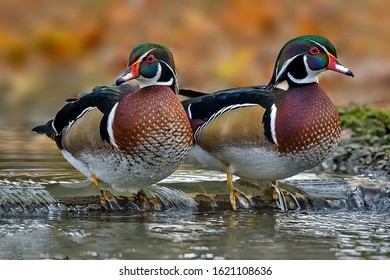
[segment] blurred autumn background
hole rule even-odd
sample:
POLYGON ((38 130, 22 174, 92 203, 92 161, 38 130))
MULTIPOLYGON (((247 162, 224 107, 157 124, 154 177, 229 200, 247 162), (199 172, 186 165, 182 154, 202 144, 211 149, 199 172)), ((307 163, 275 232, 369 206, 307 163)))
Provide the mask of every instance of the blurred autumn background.
POLYGON ((2 1, 0 11, 0 97, 0 125, 34 125, 46 122, 64 103, 66 98, 73 97, 98 85, 112 84, 125 67, 130 50, 136 45, 143 42, 155 42, 167 46, 174 54, 181 87, 209 91, 232 87, 267 83, 271 76, 277 54, 286 41, 302 34, 317 34, 325 36, 333 42, 337 49, 340 61, 354 72, 355 79, 329 72, 320 77, 321 84, 337 106, 361 105, 365 104, 388 109, 390 102, 390 2, 383 0, 365 0, 342 1, 316 0, 294 2, 289 0, 238 1, 160 1, 126 0, 118 1, 96 0, 83 1, 29 0, 2 1))

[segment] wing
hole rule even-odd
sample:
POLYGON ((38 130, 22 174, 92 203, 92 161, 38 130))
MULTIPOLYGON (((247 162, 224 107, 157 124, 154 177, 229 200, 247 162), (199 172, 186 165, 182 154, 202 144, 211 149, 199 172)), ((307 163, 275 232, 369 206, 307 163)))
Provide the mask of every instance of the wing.
POLYGON ((241 148, 246 146, 261 145, 269 144, 264 132, 264 126, 262 125, 262 121, 265 111, 265 109, 257 104, 240 104, 229 106, 215 114, 195 131, 194 138, 195 142, 210 152, 217 151, 226 148, 239 147, 241 148))
MULTIPOLYGON (((245 87, 223 90, 210 94, 200 93, 197 95, 205 95, 194 98, 181 101, 190 119, 195 136, 200 133, 199 131, 207 126, 210 126, 211 122, 222 118, 218 117, 224 114, 231 115, 238 119, 250 121, 247 117, 242 115, 251 112, 250 114, 256 114, 257 118, 261 113, 261 121, 264 127, 264 134, 270 143, 274 143, 271 133, 270 122, 270 118, 271 108, 277 98, 285 92, 285 90, 277 88, 269 89, 265 86, 254 86, 250 87, 245 87), (247 109, 252 106, 253 105, 257 105, 258 109, 247 109), (239 108, 241 113, 237 114, 239 108), (242 109, 247 106, 248 108, 242 109)), ((180 93, 186 94, 188 90, 180 90, 180 93)))
POLYGON ((91 107, 83 112, 83 115, 78 118, 68 126, 62 136, 62 144, 65 150, 69 152, 74 158, 79 158, 83 154, 92 154, 97 151, 107 149, 109 149, 110 144, 105 141, 101 138, 100 131, 100 124, 102 120, 103 114, 100 110, 95 107, 91 107))
POLYGON ((83 93, 79 99, 68 99, 68 103, 59 110, 53 120, 49 120, 46 124, 38 126, 32 129, 34 131, 41 134, 45 134, 56 141, 57 145, 61 148, 61 135, 64 128, 77 120, 85 114, 90 108, 98 108, 103 114, 100 126, 100 134, 102 139, 109 140, 109 138, 106 125, 108 116, 111 110, 116 103, 123 99, 123 97, 135 91, 137 87, 127 84, 119 86, 103 86, 95 87, 91 92, 83 93))

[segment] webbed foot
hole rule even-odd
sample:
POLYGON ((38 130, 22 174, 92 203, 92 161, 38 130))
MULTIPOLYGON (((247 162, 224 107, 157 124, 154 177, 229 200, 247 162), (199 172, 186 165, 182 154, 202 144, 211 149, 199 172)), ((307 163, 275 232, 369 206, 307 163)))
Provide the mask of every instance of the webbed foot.
POLYGON ((250 196, 248 196, 241 192, 235 189, 232 189, 234 190, 230 192, 230 203, 233 210, 236 211, 242 209, 247 209, 252 207, 256 205, 250 196))
POLYGON ((148 198, 145 192, 141 189, 138 193, 128 197, 126 196, 115 196, 108 191, 103 191, 102 189, 101 193, 100 202, 102 208, 107 211, 124 211, 128 210, 139 211, 161 211, 163 207, 162 203, 155 198, 148 198))
POLYGON ((273 197, 275 201, 279 208, 283 211, 299 209, 301 208, 298 200, 296 196, 292 193, 284 189, 279 187, 276 185, 274 185, 274 190, 273 197))
POLYGON ((107 211, 120 211, 124 210, 124 205, 128 204, 127 203, 127 197, 117 196, 112 195, 109 191, 101 190, 100 203, 101 207, 107 211))

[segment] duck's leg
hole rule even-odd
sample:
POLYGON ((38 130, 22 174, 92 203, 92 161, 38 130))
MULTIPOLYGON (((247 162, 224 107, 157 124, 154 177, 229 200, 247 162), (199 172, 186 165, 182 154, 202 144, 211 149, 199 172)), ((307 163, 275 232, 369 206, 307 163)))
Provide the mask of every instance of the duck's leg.
POLYGON ((94 186, 100 191, 99 182, 99 180, 96 176, 96 175, 91 172, 91 180, 94 186))
POLYGON ((226 167, 227 181, 227 185, 230 191, 230 196, 229 196, 232 209, 236 211, 239 209, 245 209, 250 208, 253 204, 252 199, 247 196, 243 193, 235 189, 233 183, 233 174, 230 169, 230 165, 227 165, 226 167))
POLYGON ((159 201, 154 198, 148 198, 143 189, 136 194, 129 197, 125 196, 115 196, 106 190, 101 190, 99 186, 99 179, 91 172, 91 179, 96 188, 100 191, 101 195, 100 196, 100 203, 101 207, 107 211, 119 211, 128 210, 132 209, 138 211, 151 211, 155 210, 157 211, 161 211, 163 205, 159 201))
POLYGON ((96 188, 100 191, 100 203, 101 207, 107 211, 116 211, 123 210, 123 207, 119 201, 120 198, 118 198, 113 195, 108 191, 104 191, 100 189, 99 184, 99 180, 96 176, 96 175, 91 172, 91 179, 96 188))

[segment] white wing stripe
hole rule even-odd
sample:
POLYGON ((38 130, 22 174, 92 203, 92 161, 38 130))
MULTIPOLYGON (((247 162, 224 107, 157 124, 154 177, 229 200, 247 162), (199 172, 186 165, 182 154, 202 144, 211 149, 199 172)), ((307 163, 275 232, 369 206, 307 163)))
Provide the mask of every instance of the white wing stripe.
POLYGON ((118 149, 118 147, 115 142, 115 140, 113 134, 113 127, 112 129, 113 122, 115 115, 116 109, 119 103, 117 102, 113 107, 108 117, 107 124, 107 130, 111 144, 118 149))
POLYGON ((275 126, 276 116, 277 109, 275 104, 274 103, 271 107, 270 118, 270 125, 271 135, 273 140, 276 145, 278 144, 277 141, 275 126))

